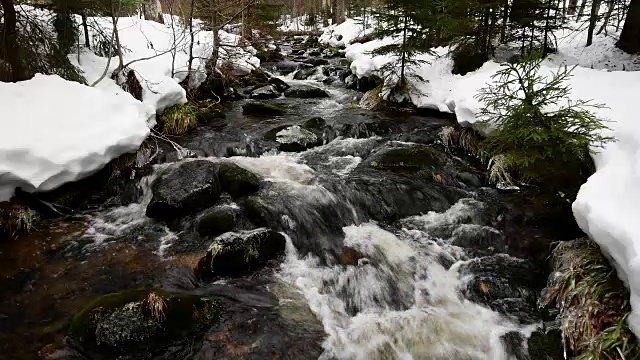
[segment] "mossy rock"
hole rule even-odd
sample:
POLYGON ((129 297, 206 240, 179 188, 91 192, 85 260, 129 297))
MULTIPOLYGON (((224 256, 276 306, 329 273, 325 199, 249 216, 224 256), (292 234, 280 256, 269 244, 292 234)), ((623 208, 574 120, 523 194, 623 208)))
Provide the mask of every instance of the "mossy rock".
POLYGON ((220 206, 208 211, 199 218, 197 226, 197 230, 200 236, 218 235, 232 230, 236 223, 236 210, 230 206, 220 206))
POLYGON ((276 115, 282 115, 286 111, 282 107, 275 105, 267 103, 261 102, 250 102, 243 105, 243 114, 248 115, 259 115, 263 116, 276 115))
POLYGON ((370 166, 378 170, 397 172, 416 172, 427 169, 432 170, 438 168, 441 163, 438 154, 430 148, 425 146, 414 146, 416 147, 398 148, 394 148, 372 156, 368 161, 370 166))
POLYGON ((273 77, 269 79, 268 84, 272 85, 277 91, 282 93, 283 92, 290 88, 290 85, 288 84, 284 81, 278 78, 273 77))
POLYGON ((201 108, 196 116, 200 123, 207 123, 216 122, 222 119, 226 119, 226 114, 221 109, 209 108, 201 108))
POLYGON ((291 98, 301 98, 305 99, 316 98, 325 98, 330 97, 328 93, 322 89, 314 86, 306 85, 295 85, 285 91, 284 96, 291 98))
POLYGON ((261 85, 266 85, 269 80, 269 76, 263 71, 258 69, 253 71, 249 74, 243 77, 238 80, 240 84, 246 87, 261 85))
POLYGON ((307 47, 316 47, 320 46, 319 38, 314 36, 311 36, 305 40, 303 44, 307 47))
POLYGON ((284 253, 286 242, 284 236, 274 231, 263 228, 240 232, 228 232, 215 239, 210 245, 206 253, 199 261, 196 267, 195 272, 198 277, 209 282, 218 276, 239 276, 263 266, 270 260, 284 253))
POLYGON ((70 335, 73 342, 88 354, 96 354, 102 358, 114 358, 120 354, 143 354, 147 356, 175 343, 200 336, 219 322, 223 311, 222 305, 218 300, 185 294, 171 293, 161 290, 138 290, 106 295, 92 301, 71 320, 70 335))
POLYGON ((326 126, 326 122, 323 118, 319 117, 314 117, 304 122, 303 127, 304 128, 308 130, 321 130, 326 126))
POLYGON ((532 360, 564 360, 564 348, 562 342, 562 335, 560 330, 550 330, 547 332, 539 329, 532 333, 528 340, 528 349, 529 355, 532 360))
POLYGON ((223 162, 219 164, 218 171, 218 177, 222 190, 228 192, 232 197, 237 198, 250 195, 258 191, 260 187, 261 179, 259 176, 248 170, 230 162, 223 162))
POLYGON ((264 140, 269 141, 276 141, 277 139, 277 133, 292 126, 294 126, 290 124, 286 124, 284 125, 280 125, 273 128, 267 131, 263 136, 264 140))

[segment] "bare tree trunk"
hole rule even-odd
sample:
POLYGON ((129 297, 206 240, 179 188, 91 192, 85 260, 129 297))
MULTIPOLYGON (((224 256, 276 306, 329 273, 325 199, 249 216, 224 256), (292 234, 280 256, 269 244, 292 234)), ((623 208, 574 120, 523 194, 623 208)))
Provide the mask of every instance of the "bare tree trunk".
POLYGON ((195 39, 193 28, 193 21, 194 7, 195 1, 191 0, 190 4, 189 25, 190 38, 189 51, 189 56, 187 70, 187 75, 185 79, 185 87, 188 92, 189 86, 189 81, 190 83, 193 61, 193 50, 195 39))
POLYGON ((640 52, 640 0, 631 0, 629 5, 625 22, 619 40, 616 44, 617 47, 626 52, 632 54, 640 52))
POLYGON ((603 23, 601 27, 598 31, 597 33, 598 35, 602 33, 604 31, 606 35, 607 33, 606 29, 609 23, 610 18, 612 14, 613 10, 615 6, 615 2, 614 0, 610 0, 609 2, 608 0, 608 8, 603 23))
POLYGON ((506 30, 508 25, 509 11, 509 2, 508 0, 504 0, 503 7, 503 14, 501 31, 500 38, 500 43, 504 43, 506 39, 506 30))
POLYGON ((119 32, 117 28, 117 21, 116 16, 112 15, 113 32, 114 34, 119 64, 117 69, 116 72, 119 71, 123 70, 124 66, 123 55, 121 43, 119 37, 119 32))
POLYGON ((18 34, 17 29, 17 15, 14 7, 13 0, 0 0, 0 4, 4 10, 4 37, 0 41, 2 41, 2 47, 6 53, 0 54, 8 63, 11 68, 10 80, 15 82, 16 81, 26 80, 27 76, 24 68, 20 60, 19 49, 17 39, 18 34))
POLYGON ((587 0, 582 0, 578 13, 576 20, 577 21, 584 15, 584 11, 586 7, 587 0))
POLYGON ((88 28, 86 12, 84 9, 81 14, 83 31, 84 32, 85 46, 86 48, 90 48, 90 42, 88 28))
MULTIPOLYGON (((403 86, 405 85, 405 77, 406 55, 406 51, 404 49, 402 50, 401 67, 400 83, 402 87, 403 86)), ((403 47, 407 46, 406 45, 407 32, 408 22, 408 17, 405 13, 404 19, 403 40, 403 47)))
POLYGON ((590 17, 589 22, 588 33, 587 42, 586 46, 590 46, 592 44, 593 40, 593 35, 598 18, 598 13, 600 5, 600 0, 593 0, 592 4, 590 17))

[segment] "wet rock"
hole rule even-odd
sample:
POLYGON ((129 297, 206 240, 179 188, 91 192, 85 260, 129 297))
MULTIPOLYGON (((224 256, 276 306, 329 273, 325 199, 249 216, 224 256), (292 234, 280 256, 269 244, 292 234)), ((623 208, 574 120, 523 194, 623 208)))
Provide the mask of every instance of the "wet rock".
POLYGON ((202 210, 214 204, 219 197, 221 192, 216 173, 217 167, 214 163, 204 160, 194 160, 180 163, 165 170, 152 184, 153 197, 146 210, 146 216, 153 218, 167 220, 179 217, 202 210))
POLYGON ((280 125, 273 128, 267 131, 263 136, 264 140, 269 141, 276 141, 277 137, 277 133, 292 126, 293 125, 287 124, 283 125, 280 125))
POLYGON ((471 260, 460 267, 460 273, 464 275, 472 275, 463 292, 464 296, 473 301, 483 304, 498 312, 512 317, 523 323, 532 323, 540 320, 540 315, 536 303, 536 295, 543 286, 545 270, 526 260, 514 258, 503 254, 488 256, 471 260))
POLYGON ((375 89, 380 84, 383 82, 380 78, 374 75, 372 75, 368 77, 362 77, 357 79, 357 90, 358 90, 362 92, 366 92, 375 89))
POLYGON ((314 117, 304 122, 303 127, 308 130, 321 130, 326 126, 326 122, 323 118, 319 117, 314 117))
POLYGON ((470 249, 470 252, 477 255, 489 255, 497 253, 503 253, 507 252, 507 245, 505 236, 499 231, 491 227, 473 224, 461 224, 460 226, 456 227, 452 234, 450 241, 452 245, 470 249))
POLYGON ((250 97, 253 99, 265 100, 266 99, 272 99, 276 98, 280 96, 278 92, 275 90, 273 86, 269 85, 270 86, 264 86, 259 88, 252 91, 250 97))
POLYGON ((262 62, 274 62, 279 61, 284 59, 284 57, 279 51, 275 50, 269 50, 265 51, 259 51, 255 56, 262 62))
POLYGON ((304 62, 313 66, 316 66, 329 65, 329 61, 327 59, 319 58, 312 58, 307 60, 304 62))
POLYGON ((221 235, 212 242, 205 256, 201 258, 195 270, 197 276, 206 281, 210 281, 216 276, 237 276, 265 265, 267 261, 275 258, 284 252, 286 243, 285 237, 274 231, 263 228, 253 230, 240 232, 231 232, 221 235))
POLYGON ((285 109, 279 106, 267 103, 259 102, 249 102, 242 106, 243 110, 243 114, 248 115, 259 115, 263 116, 276 115, 282 115, 285 109))
POLYGON ((354 249, 348 246, 344 246, 341 254, 338 260, 340 264, 345 265, 358 265, 359 260, 363 259, 363 255, 354 249))
POLYGON ((411 146, 413 147, 393 148, 382 151, 371 156, 367 161, 369 165, 373 168, 385 171, 400 172, 416 172, 422 170, 433 170, 441 164, 438 154, 430 148, 425 146, 411 146))
POLYGON ((232 197, 237 198, 250 195, 258 191, 260 187, 261 179, 259 176, 250 171, 231 162, 223 162, 219 164, 217 173, 220 184, 222 190, 230 194, 232 197))
POLYGON ((295 85, 290 88, 284 93, 286 97, 293 98, 324 98, 329 97, 329 94, 325 91, 317 87, 312 86, 308 85, 295 85))
POLYGON ((272 77, 273 78, 269 79, 269 84, 273 86, 275 90, 281 93, 285 91, 291 86, 284 81, 278 78, 272 77))
POLYGON ((204 123, 208 124, 220 122, 220 120, 225 119, 226 115, 223 110, 211 107, 213 108, 208 108, 200 109, 199 113, 197 114, 197 118, 200 123, 204 123))
POLYGON ((347 76, 344 81, 347 88, 353 90, 357 90, 358 86, 358 78, 353 74, 351 74, 347 76))
POLYGON ((220 301, 191 295, 171 293, 160 290, 138 290, 127 292, 111 294, 95 299, 73 318, 70 329, 70 336, 74 344, 95 358, 113 359, 122 354, 135 355, 146 357, 158 353, 163 349, 178 342, 199 337, 220 321, 223 310, 220 301))
POLYGON ((236 222, 237 210, 229 206, 220 206, 208 211, 199 218, 197 226, 197 230, 200 236, 218 235, 230 231, 234 228, 236 222))
POLYGON ((297 125, 282 130, 276 134, 276 141, 280 144, 279 147, 280 151, 295 152, 303 151, 316 146, 322 145, 322 139, 312 132, 305 129, 297 125))
POLYGON ((309 78, 315 74, 317 69, 313 68, 307 68, 305 69, 301 69, 297 71, 294 75, 294 80, 305 80, 309 78))
POLYGON ((464 172, 460 172, 455 175, 456 180, 465 184, 469 186, 476 187, 480 187, 485 184, 484 175, 479 173, 464 172))
POLYGON ((562 341, 562 332, 558 329, 550 329, 546 331, 543 329, 538 329, 532 333, 527 342, 528 354, 532 360, 564 360, 564 347, 562 341))
POLYGON ((249 74, 240 78, 238 81, 243 87, 255 87, 261 85, 267 85, 269 77, 264 71, 260 70, 254 70, 249 74))
POLYGON ((305 47, 310 48, 308 47, 313 47, 320 46, 319 37, 315 36, 311 36, 305 40, 303 44, 304 44, 305 47))
POLYGON ((503 335, 500 339, 504 347, 506 352, 510 359, 521 360, 531 360, 526 352, 524 345, 525 341, 524 337, 521 332, 512 331, 503 335))
POLYGON ((310 49, 307 53, 308 56, 311 57, 318 57, 322 55, 322 51, 320 49, 316 48, 314 49, 310 49))

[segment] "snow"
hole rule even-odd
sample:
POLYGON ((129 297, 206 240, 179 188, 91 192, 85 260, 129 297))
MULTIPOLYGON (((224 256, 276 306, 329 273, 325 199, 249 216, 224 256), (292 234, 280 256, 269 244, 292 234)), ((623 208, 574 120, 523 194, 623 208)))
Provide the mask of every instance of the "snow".
POLYGON ((285 15, 280 19, 279 23, 278 30, 284 32, 305 32, 318 31, 322 26, 322 20, 318 19, 315 24, 309 25, 309 16, 305 15, 297 17, 293 17, 289 15, 285 15))
MULTIPOLYGON (((188 73, 190 35, 188 29, 183 26, 179 18, 165 15, 165 24, 141 19, 137 17, 118 17, 117 27, 123 49, 123 62, 135 71, 143 90, 143 103, 158 113, 171 106, 187 102, 185 91, 179 83, 185 79, 188 73)), ((256 50, 249 46, 244 48, 236 46, 240 44, 240 36, 220 30, 219 37, 221 46, 219 66, 230 60, 233 64, 234 73, 238 75, 246 75, 259 66, 261 62, 255 56, 256 50)), ((213 46, 213 32, 202 29, 202 24, 198 21, 194 21, 194 41, 191 86, 197 86, 206 79, 205 65, 213 46)), ((90 85, 101 76, 109 59, 97 55, 85 48, 78 54, 70 55, 70 61, 82 70, 90 85)), ((88 20, 90 24, 99 24, 110 35, 113 28, 111 17, 95 17, 88 20)), ((111 92, 118 93, 122 91, 115 81, 107 77, 100 82, 97 86, 111 92)), ((118 65, 118 57, 113 57, 110 62, 109 75, 118 65)), ((90 38, 97 35, 90 30, 90 38)))
MULTIPOLYGON (((88 84, 92 84, 106 72, 106 76, 93 87, 66 81, 56 76, 38 75, 30 80, 13 84, 0 83, 0 125, 3 130, 0 134, 0 201, 9 200, 18 186, 26 191, 46 191, 54 189, 65 183, 81 179, 104 167, 109 161, 125 153, 137 150, 155 124, 155 115, 168 107, 187 102, 185 91, 179 83, 187 77, 190 37, 189 31, 178 18, 165 15, 163 24, 134 17, 121 17, 117 19, 117 27, 123 51, 123 63, 133 70, 142 87, 142 103, 121 88, 111 75, 120 63, 118 57, 102 57, 85 48, 80 48, 78 53, 69 55, 69 61, 80 69, 88 84)), ((240 36, 220 30, 219 67, 231 63, 235 74, 245 75, 261 65, 254 48, 241 44, 240 36)), ((213 46, 213 32, 204 30, 200 21, 194 21, 194 38, 191 86, 197 86, 206 79, 205 65, 213 46)), ((92 49, 96 49, 96 41, 100 39, 96 30, 98 26, 103 28, 109 42, 113 26, 111 17, 89 17, 88 22, 92 49)), ((45 26, 51 23, 53 12, 22 5, 19 9, 45 26)), ((85 39, 82 32, 79 39, 85 39)))
MULTIPOLYGON (((637 117, 637 96, 640 92, 640 57, 624 53, 615 47, 616 36, 615 29, 610 28, 609 34, 595 35, 593 45, 586 47, 586 33, 585 29, 564 30, 555 34, 558 40, 558 53, 549 56, 541 65, 541 73, 547 75, 564 65, 576 66, 569 81, 572 90, 570 99, 590 99, 607 107, 594 110, 602 118, 609 121, 607 132, 617 138, 616 142, 610 144, 593 155, 597 171, 582 186, 573 205, 573 212, 578 224, 601 248, 612 261, 622 279, 628 284, 631 294, 632 313, 628 319, 632 331, 640 338, 640 228, 636 225, 640 216, 640 149, 640 123, 637 117)), ((417 107, 434 109, 455 114, 460 124, 474 128, 485 133, 491 130, 481 126, 477 115, 481 107, 475 96, 480 88, 485 86, 500 67, 499 61, 489 61, 479 69, 463 76, 451 74, 452 60, 447 56, 448 48, 436 48, 433 55, 422 54, 417 58, 428 62, 413 70, 425 79, 425 83, 414 83, 416 89, 409 98, 417 107)), ((368 52, 379 46, 399 40, 391 38, 376 40, 361 44, 350 44, 351 40, 359 36, 362 27, 351 19, 343 24, 326 28, 320 42, 335 46, 346 45, 346 57, 352 62, 351 71, 359 77, 375 74, 385 79, 387 85, 395 80, 383 72, 381 68, 393 58, 389 56, 371 56, 368 52), (342 42, 337 40, 338 33, 343 36, 342 42)))
POLYGON ((17 83, 0 83, 0 108, 3 112, 0 121, 0 163, 0 201, 9 201, 17 186, 26 191, 44 191, 51 190, 67 182, 74 181, 91 174, 105 166, 110 160, 138 148, 149 132, 146 122, 150 115, 144 105, 127 94, 113 94, 77 83, 67 81, 55 75, 47 76, 38 74, 33 79, 17 83))

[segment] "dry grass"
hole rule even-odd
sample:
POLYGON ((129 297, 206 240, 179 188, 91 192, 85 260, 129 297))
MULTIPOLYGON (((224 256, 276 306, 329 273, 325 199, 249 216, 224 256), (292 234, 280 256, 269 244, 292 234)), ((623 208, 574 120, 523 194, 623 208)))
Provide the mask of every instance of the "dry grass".
POLYGON ((472 128, 464 128, 446 127, 442 129, 440 134, 442 142, 448 147, 455 148, 459 148, 469 155, 471 155, 480 158, 482 153, 480 144, 485 138, 472 128))
POLYGON ((6 202, 4 203, 0 203, 0 239, 5 237, 9 239, 15 239, 21 234, 25 234, 31 232, 35 227, 35 225, 39 219, 39 215, 34 211, 23 205, 6 202))
POLYGON ((631 310, 629 302, 629 292, 594 242, 589 240, 576 240, 560 243, 553 252, 553 264, 555 275, 551 277, 547 288, 548 294, 545 304, 555 304, 559 311, 559 318, 564 338, 578 360, 640 360, 640 348, 636 339, 628 327, 626 319, 631 310))
POLYGON ((179 136, 198 126, 197 118, 198 110, 194 105, 188 104, 183 105, 176 105, 167 109, 161 114, 160 121, 164 135, 179 136))
POLYGON ((150 312, 152 318, 159 322, 163 321, 165 318, 164 312, 166 308, 166 304, 164 299, 159 295, 153 292, 150 292, 144 301, 145 305, 150 312))

